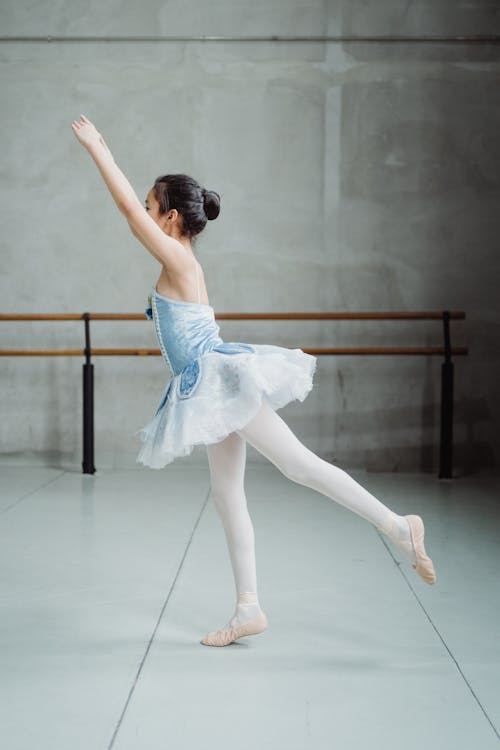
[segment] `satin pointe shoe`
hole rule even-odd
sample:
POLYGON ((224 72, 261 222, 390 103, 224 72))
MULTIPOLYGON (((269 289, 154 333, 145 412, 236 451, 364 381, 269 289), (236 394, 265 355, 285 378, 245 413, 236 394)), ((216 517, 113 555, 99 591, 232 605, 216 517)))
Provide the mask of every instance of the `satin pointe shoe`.
POLYGON ((266 615, 263 613, 244 624, 228 629, 222 629, 208 633, 200 642, 204 645, 213 646, 225 646, 242 637, 257 634, 265 630, 269 624, 266 615))
POLYGON ((424 546, 424 535, 425 531, 423 522, 420 516, 416 515, 406 515, 405 517, 409 523, 411 540, 415 551, 416 561, 412 566, 426 583, 433 584, 436 582, 436 574, 432 560, 427 555, 424 546))

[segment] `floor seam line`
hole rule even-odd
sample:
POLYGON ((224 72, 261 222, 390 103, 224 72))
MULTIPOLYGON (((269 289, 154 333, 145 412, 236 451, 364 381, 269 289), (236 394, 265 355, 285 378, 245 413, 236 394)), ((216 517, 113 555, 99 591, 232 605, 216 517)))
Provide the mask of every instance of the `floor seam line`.
POLYGON ((428 620, 447 652, 476 702, 477 703, 498 739, 500 739, 500 734, 495 725, 489 716, 464 673, 455 657, 422 602, 402 568, 401 564, 394 556, 391 549, 388 546, 381 532, 377 531, 377 533, 395 563, 399 569, 400 574, 403 578, 428 620))
POLYGON ((156 623, 143 656, 140 663, 114 730, 110 741, 106 750, 111 750, 114 744, 119 731, 143 669, 167 606, 174 589, 193 539, 208 501, 210 494, 210 489, 209 489, 194 525, 170 588, 161 609, 156 623))
POLYGON ((16 507, 19 503, 27 499, 40 490, 43 489, 56 480, 67 473, 65 469, 55 477, 52 478, 43 484, 19 498, 14 502, 10 505, 0 511, 0 515, 8 512, 12 509, 16 507))

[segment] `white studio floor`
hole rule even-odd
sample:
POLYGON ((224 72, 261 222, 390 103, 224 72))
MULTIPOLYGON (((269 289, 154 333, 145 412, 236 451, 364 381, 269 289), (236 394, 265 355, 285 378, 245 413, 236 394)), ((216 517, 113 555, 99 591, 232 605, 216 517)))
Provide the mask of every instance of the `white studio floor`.
POLYGON ((436 567, 437 583, 429 587, 372 524, 318 493, 289 481, 271 464, 247 463, 246 494, 255 529, 260 600, 270 622, 267 631, 220 649, 199 644, 204 633, 223 626, 234 610, 234 585, 222 526, 209 496, 208 465, 191 466, 179 460, 165 469, 103 470, 92 476, 40 466, 1 466, 1 745, 6 750, 197 750, 365 750, 493 750, 500 746, 500 478, 493 473, 442 481, 431 475, 349 473, 397 513, 420 513, 426 525, 426 548, 436 567))

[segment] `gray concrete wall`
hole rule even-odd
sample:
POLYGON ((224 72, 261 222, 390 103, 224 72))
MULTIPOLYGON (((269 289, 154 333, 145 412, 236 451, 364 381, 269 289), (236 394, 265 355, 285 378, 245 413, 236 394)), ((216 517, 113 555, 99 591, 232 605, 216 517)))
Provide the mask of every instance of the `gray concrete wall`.
MULTIPOLYGON (((498 236, 500 227, 499 46, 467 43, 173 42, 49 42, 41 40, 0 43, 3 149, 0 182, 2 312, 142 312, 160 267, 129 231, 88 154, 78 144, 69 125, 83 111, 102 132, 120 166, 142 199, 157 175, 181 170, 222 194, 222 213, 199 238, 197 249, 215 311, 273 311, 465 309, 468 321, 452 325, 453 343, 469 345, 469 357, 456 359, 455 463, 457 473, 475 471, 498 463, 500 414, 496 392, 499 374, 498 236)), ((336 2, 281 0, 251 4, 226 0, 192 3, 151 1, 138 5, 118 3, 10 2, 0 7, 0 25, 5 36, 168 35, 217 35, 480 34, 500 32, 500 13, 493 2, 336 2)), ((314 389, 304 402, 287 405, 280 413, 310 448, 343 466, 385 470, 436 471, 439 433, 440 359, 319 357, 314 389)), ((81 359, 71 358, 1 358, 2 410, 0 445, 4 460, 23 460, 30 456, 79 465, 81 458, 81 359)), ((96 465, 133 465, 140 445, 133 433, 150 419, 164 387, 165 371, 161 358, 99 358, 95 359, 96 465)), ((289 346, 441 344, 440 323, 256 323, 220 321, 223 338, 289 346)), ((82 347, 81 323, 2 323, 1 347, 82 347)), ((147 320, 126 324, 93 322, 93 346, 157 346, 152 325, 147 320)), ((187 461, 206 460, 200 446, 187 461)), ((261 458, 249 447, 249 461, 261 458)))

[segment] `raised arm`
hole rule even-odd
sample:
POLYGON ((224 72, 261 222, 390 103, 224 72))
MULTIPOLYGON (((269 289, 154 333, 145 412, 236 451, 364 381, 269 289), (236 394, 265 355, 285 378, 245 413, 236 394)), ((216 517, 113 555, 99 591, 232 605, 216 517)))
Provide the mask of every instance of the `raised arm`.
POLYGON ((167 268, 173 270, 181 270, 185 265, 186 254, 182 244, 175 239, 166 235, 153 219, 149 216, 128 180, 116 163, 110 150, 101 135, 90 121, 82 114, 79 121, 72 121, 72 129, 77 139, 86 149, 92 157, 98 168, 119 210, 125 217, 132 232, 156 259, 167 268))

